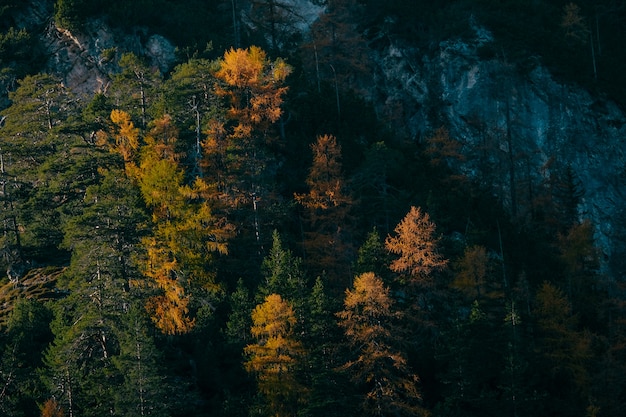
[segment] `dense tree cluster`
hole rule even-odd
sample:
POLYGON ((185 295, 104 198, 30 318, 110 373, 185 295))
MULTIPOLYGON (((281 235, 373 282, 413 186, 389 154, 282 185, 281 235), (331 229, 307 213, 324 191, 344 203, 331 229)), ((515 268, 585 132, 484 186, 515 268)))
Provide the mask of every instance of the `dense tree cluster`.
MULTIPOLYGON (((168 74, 161 74, 132 53, 122 53, 109 89, 91 98, 77 97, 53 76, 41 73, 17 77, 16 66, 7 69, 15 79, 0 118, 0 262, 3 272, 0 299, 5 305, 0 323, 0 414, 10 416, 440 416, 621 416, 626 402, 626 306, 623 284, 600 274, 600 258, 593 241, 594 226, 576 211, 582 191, 571 168, 535 187, 533 195, 499 200, 480 178, 467 178, 451 169, 463 158, 460 144, 443 125, 420 143, 395 135, 356 94, 364 60, 362 26, 388 13, 399 16, 398 33, 426 16, 437 19, 434 7, 465 10, 468 2, 423 2, 424 14, 402 1, 327 1, 325 13, 296 53, 288 1, 214 1, 198 15, 222 9, 221 15, 245 9, 267 48, 239 46, 259 34, 244 33, 236 17, 217 20, 233 37, 216 57, 190 53, 168 74), (55 279, 54 297, 41 295, 36 285, 25 286, 24 275, 29 270, 55 279)), ((158 5, 172 11, 171 1, 101 2, 58 0, 55 11, 57 23, 76 30, 102 6, 112 18, 123 16, 135 25, 142 7, 158 5)), ((590 5, 583 1, 578 9, 561 2, 550 2, 569 42, 579 42, 590 5)), ((26 42, 26 35, 4 27, 0 46, 26 42)), ((484 177, 507 177, 506 167, 485 162, 484 177)), ((481 19, 495 16, 491 1, 479 1, 481 19)), ((19 2, 0 1, 0 16, 17 8, 19 2)), ((181 8, 173 19, 193 14, 190 8, 181 8)), ((0 56, 21 59, 13 48, 0 56)), ((597 26, 607 22, 599 7, 597 26)), ((522 3, 505 1, 506 9, 522 3)))

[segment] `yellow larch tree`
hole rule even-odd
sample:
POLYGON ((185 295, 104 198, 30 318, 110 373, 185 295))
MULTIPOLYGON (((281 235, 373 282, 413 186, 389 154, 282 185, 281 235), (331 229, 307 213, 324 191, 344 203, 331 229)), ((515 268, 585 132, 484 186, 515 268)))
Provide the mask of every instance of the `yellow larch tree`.
POLYGON ((256 375, 260 392, 266 397, 272 415, 279 417, 296 416, 297 406, 305 389, 296 378, 296 370, 304 354, 303 345, 295 338, 294 329, 297 321, 295 313, 290 304, 277 294, 270 294, 265 299, 263 303, 256 306, 252 313, 253 324, 251 330, 252 336, 256 339, 256 343, 250 344, 245 347, 244 352, 248 357, 245 366, 248 371, 256 375))
POLYGON ((276 182, 273 177, 276 171, 275 148, 278 136, 273 126, 281 119, 283 98, 287 90, 285 81, 292 68, 281 59, 270 60, 261 48, 252 46, 245 49, 230 49, 213 65, 217 68, 213 74, 215 79, 214 89, 219 102, 205 126, 206 139, 202 143, 203 154, 202 163, 203 179, 215 190, 210 196, 214 207, 231 216, 243 219, 239 225, 238 236, 255 240, 259 251, 264 224, 271 223, 272 219, 263 216, 263 209, 279 202, 278 194, 274 189, 276 182))
POLYGON ((139 129, 135 127, 130 115, 124 111, 115 109, 111 113, 110 117, 115 127, 112 140, 101 134, 99 138, 99 144, 108 146, 111 151, 118 153, 122 156, 127 174, 131 175, 136 167, 136 158, 140 144, 139 141, 139 129))
POLYGON ((216 288, 211 266, 212 253, 226 253, 230 229, 229 225, 213 216, 208 202, 204 197, 207 185, 199 178, 191 185, 184 184, 184 173, 178 161, 179 157, 175 150, 178 133, 169 116, 165 115, 155 121, 140 151, 140 162, 133 174, 146 204, 152 211, 151 234, 143 238, 144 256, 141 262, 143 272, 157 292, 147 301, 147 308, 157 326, 166 334, 185 333, 193 328, 194 320, 189 315, 190 289, 197 287, 212 290, 216 288))
POLYGON ((252 194, 258 193, 259 177, 264 172, 268 157, 265 146, 274 139, 270 127, 279 120, 282 114, 283 97, 287 90, 284 83, 292 68, 281 59, 269 60, 262 49, 254 46, 244 49, 229 49, 217 63, 215 92, 223 101, 223 112, 217 114, 209 121, 206 131, 207 137, 203 144, 205 155, 204 162, 209 178, 216 182, 218 189, 230 198, 232 204, 250 201, 252 194))

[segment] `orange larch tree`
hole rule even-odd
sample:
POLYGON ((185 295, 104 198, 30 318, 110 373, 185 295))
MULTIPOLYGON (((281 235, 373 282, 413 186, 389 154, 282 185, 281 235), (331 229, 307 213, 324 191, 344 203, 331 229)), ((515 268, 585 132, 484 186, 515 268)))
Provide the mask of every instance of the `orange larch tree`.
POLYGON ((435 235, 436 225, 431 221, 428 214, 413 206, 408 213, 396 227, 394 236, 388 235, 385 241, 385 245, 388 251, 400 257, 391 262, 390 269, 395 272, 408 275, 407 280, 412 283, 427 286, 433 285, 432 276, 433 272, 443 269, 448 263, 439 252, 439 238, 435 235))
POLYGON ((216 82, 214 89, 221 102, 206 125, 206 139, 202 142, 204 179, 216 190, 211 196, 226 212, 238 211, 237 217, 243 219, 241 225, 244 231, 248 227, 259 243, 261 226, 264 222, 260 215, 261 204, 268 208, 277 198, 272 189, 275 183, 272 178, 276 167, 273 147, 277 137, 272 126, 281 119, 283 98, 287 90, 284 83, 292 68, 281 59, 270 60, 260 47, 252 46, 246 49, 231 49, 225 52, 223 58, 217 61, 214 75, 216 82))
POLYGON ((410 370, 405 355, 392 346, 399 344, 398 332, 394 328, 394 320, 397 314, 393 310, 393 302, 389 288, 385 287, 381 279, 371 272, 367 272, 356 277, 352 289, 346 290, 343 310, 336 315, 355 356, 342 367, 350 374, 352 380, 364 390, 363 408, 367 415, 378 416, 394 415, 399 416, 413 416, 426 415, 421 405, 421 394, 418 386, 419 382, 418 376, 410 370))
MULTIPOLYGON (((321 135, 311 146, 313 154, 313 161, 306 182, 309 188, 309 192, 305 194, 295 194, 296 201, 301 204, 304 210, 304 221, 308 224, 308 229, 305 233, 304 247, 308 263, 315 266, 319 270, 325 270, 333 278, 347 275, 348 257, 352 253, 346 236, 349 231, 349 212, 352 202, 343 177, 341 162, 341 148, 334 136, 330 135, 321 135)), ((342 289, 346 286, 340 285, 342 289)))

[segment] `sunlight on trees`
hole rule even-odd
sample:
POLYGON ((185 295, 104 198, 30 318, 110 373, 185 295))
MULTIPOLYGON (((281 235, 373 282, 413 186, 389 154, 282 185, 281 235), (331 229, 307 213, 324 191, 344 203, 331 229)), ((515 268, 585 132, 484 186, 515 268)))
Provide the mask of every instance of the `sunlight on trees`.
POLYGON ((390 263, 390 269, 395 272, 409 275, 408 281, 428 286, 433 284, 431 274, 445 267, 448 263, 439 252, 438 245, 439 239, 435 234, 436 227, 427 213, 422 212, 421 208, 417 208, 413 206, 407 214, 394 230, 395 236, 388 235, 385 241, 385 246, 392 253, 400 256, 390 263))
POLYGON ((264 302, 256 307, 252 313, 253 324, 251 330, 252 336, 256 339, 256 343, 247 345, 244 350, 249 357, 245 365, 247 371, 256 374, 260 391, 264 394, 268 401, 272 414, 278 417, 289 416, 293 415, 304 392, 304 387, 298 382, 295 372, 304 353, 301 343, 295 339, 294 328, 297 320, 293 308, 277 294, 271 294, 266 297, 264 302))
POLYGON ((388 289, 384 285, 381 279, 369 271, 355 278, 353 288, 346 290, 343 311, 336 314, 354 353, 354 357, 342 367, 350 374, 352 380, 365 389, 363 408, 367 415, 377 416, 392 415, 406 416, 427 415, 420 405, 421 395, 418 388, 419 378, 409 369, 406 357, 393 347, 399 342, 399 336, 393 324, 396 313, 392 310, 393 302, 388 289))

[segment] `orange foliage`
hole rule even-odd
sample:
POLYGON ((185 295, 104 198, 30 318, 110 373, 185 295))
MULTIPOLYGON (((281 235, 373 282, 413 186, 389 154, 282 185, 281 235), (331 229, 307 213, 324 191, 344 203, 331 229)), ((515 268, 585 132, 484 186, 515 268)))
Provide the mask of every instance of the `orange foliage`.
POLYGON ((65 413, 64 409, 62 408, 54 398, 48 398, 45 402, 41 409, 41 417, 64 417, 65 413))
POLYGON ((424 284, 431 284, 431 273, 447 266, 447 261, 438 252, 439 239, 435 235, 435 224, 431 222, 428 214, 422 212, 421 208, 411 207, 409 212, 394 230, 395 236, 388 235, 385 241, 386 247, 390 252, 401 256, 390 264, 390 269, 396 272, 409 274, 413 282, 424 284))

